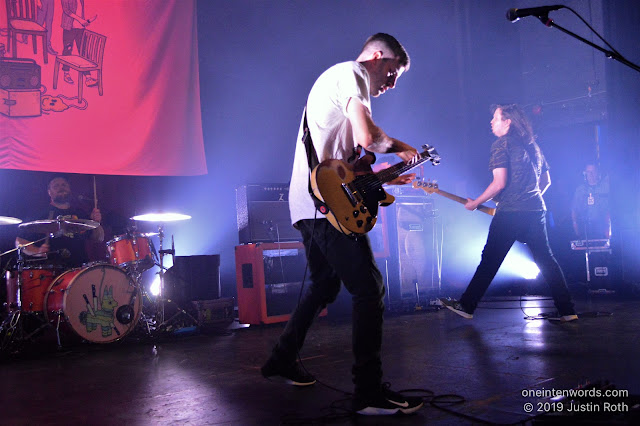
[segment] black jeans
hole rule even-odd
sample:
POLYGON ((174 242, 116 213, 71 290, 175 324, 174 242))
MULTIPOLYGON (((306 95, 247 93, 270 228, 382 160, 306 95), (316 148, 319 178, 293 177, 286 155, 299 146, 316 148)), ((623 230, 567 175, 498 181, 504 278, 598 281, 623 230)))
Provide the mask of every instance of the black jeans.
POLYGON ((364 236, 354 239, 346 236, 338 231, 325 219, 301 220, 296 225, 303 237, 308 263, 310 284, 300 303, 292 314, 271 356, 280 363, 294 363, 299 350, 302 346, 307 332, 316 316, 330 303, 334 301, 339 293, 341 281, 352 296, 352 329, 352 347, 355 360, 352 371, 356 394, 379 389, 382 373, 380 354, 381 348, 384 305, 383 300, 385 292, 381 274, 375 261, 368 237, 364 236))
POLYGON ((498 211, 494 217, 490 226, 487 241, 482 253, 481 261, 469 285, 459 301, 468 313, 472 313, 496 274, 505 257, 515 241, 526 243, 532 253, 534 261, 541 271, 543 277, 551 289, 553 299, 560 315, 575 314, 574 308, 563 273, 550 248, 548 238, 546 226, 546 211, 524 211, 502 212, 498 211))

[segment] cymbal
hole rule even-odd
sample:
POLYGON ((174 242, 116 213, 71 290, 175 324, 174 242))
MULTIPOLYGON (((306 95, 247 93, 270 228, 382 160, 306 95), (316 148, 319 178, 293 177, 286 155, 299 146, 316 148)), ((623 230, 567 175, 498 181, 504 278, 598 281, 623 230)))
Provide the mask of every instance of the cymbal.
POLYGON ((23 221, 22 220, 17 218, 5 216, 0 216, 0 225, 10 225, 19 224, 23 221))
POLYGON ((50 219, 46 220, 39 220, 23 223, 18 226, 22 229, 24 229, 28 232, 48 234, 56 233, 60 231, 64 233, 80 233, 99 227, 100 223, 92 220, 82 219, 50 219))
POLYGON ((139 221, 156 222, 166 222, 186 220, 191 219, 191 216, 185 214, 175 213, 146 213, 148 214, 137 215, 130 218, 133 220, 139 221))

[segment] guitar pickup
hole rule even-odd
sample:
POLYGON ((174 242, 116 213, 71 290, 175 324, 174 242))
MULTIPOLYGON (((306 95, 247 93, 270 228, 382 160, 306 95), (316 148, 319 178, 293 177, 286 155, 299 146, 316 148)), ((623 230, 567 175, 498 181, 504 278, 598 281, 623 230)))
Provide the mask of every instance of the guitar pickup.
POLYGON ((351 203, 354 208, 357 204, 357 202, 353 193, 350 189, 347 184, 343 183, 342 182, 341 186, 345 194, 351 203))

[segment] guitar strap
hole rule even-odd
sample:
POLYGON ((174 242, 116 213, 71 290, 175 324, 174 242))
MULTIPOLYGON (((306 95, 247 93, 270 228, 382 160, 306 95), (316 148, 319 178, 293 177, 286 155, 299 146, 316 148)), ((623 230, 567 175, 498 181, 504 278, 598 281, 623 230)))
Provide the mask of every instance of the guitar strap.
POLYGON ((305 106, 303 122, 303 131, 302 142, 304 143, 306 151, 308 164, 309 168, 308 191, 312 199, 317 210, 325 215, 330 212, 328 206, 314 194, 311 185, 311 171, 320 163, 311 137, 307 119, 306 107, 305 106))

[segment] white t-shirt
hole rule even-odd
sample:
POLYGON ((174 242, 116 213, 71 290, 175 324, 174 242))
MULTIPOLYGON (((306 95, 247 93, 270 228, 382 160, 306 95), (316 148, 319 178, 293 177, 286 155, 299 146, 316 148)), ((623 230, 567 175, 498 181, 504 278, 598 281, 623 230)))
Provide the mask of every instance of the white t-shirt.
MULTIPOLYGON (((345 160, 352 156, 356 144, 353 138, 353 134, 350 122, 347 117, 346 108, 351 98, 358 98, 367 109, 371 112, 369 90, 369 75, 364 66, 354 60, 334 65, 323 73, 315 82, 309 94, 307 102, 307 119, 313 143, 320 162, 329 159, 336 159, 345 160)), ((303 135, 303 116, 300 126, 297 140, 289 193, 289 205, 292 223, 305 219, 320 218, 324 217, 321 213, 317 213, 312 199, 309 194, 309 170, 305 146, 301 139, 303 135)))

